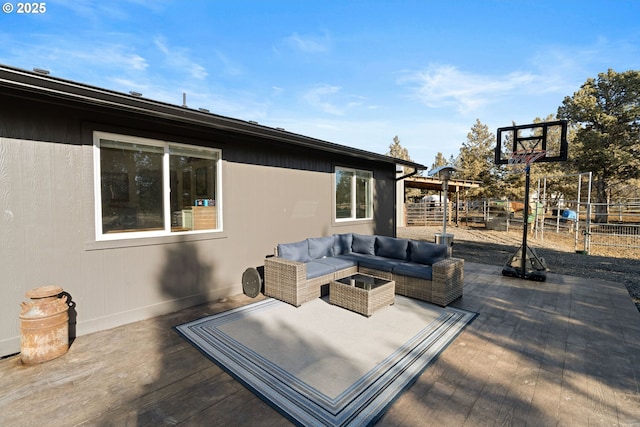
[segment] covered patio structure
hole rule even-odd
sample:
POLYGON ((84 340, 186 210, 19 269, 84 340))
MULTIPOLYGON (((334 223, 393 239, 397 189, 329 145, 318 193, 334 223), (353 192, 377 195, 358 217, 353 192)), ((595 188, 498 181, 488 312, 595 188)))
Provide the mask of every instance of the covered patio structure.
MULTIPOLYGON (((399 225, 404 226, 409 225, 407 220, 409 202, 407 201, 406 190, 411 189, 417 189, 432 192, 438 192, 442 198, 443 182, 438 176, 414 176, 416 175, 402 179, 399 183, 400 188, 397 189, 397 197, 402 197, 403 199, 396 202, 398 206, 403 206, 405 209, 399 209, 396 220, 399 225)), ((480 183, 477 181, 458 179, 450 179, 448 182, 448 193, 452 194, 455 198, 454 203, 459 207, 461 193, 471 189, 480 188, 480 183)), ((449 209, 450 215, 450 220, 457 224, 458 222, 458 209, 449 209)))

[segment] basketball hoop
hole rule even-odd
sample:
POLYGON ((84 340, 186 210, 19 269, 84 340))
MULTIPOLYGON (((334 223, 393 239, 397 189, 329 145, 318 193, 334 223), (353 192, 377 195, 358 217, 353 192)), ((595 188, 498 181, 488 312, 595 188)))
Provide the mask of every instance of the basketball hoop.
POLYGON ((521 252, 515 254, 511 263, 503 268, 502 274, 528 279, 543 281, 546 279, 546 272, 542 270, 527 270, 527 255, 530 249, 527 244, 528 223, 526 219, 529 209, 530 175, 530 165, 535 162, 553 162, 566 161, 568 156, 568 143, 567 139, 568 123, 565 119, 560 121, 546 122, 498 128, 497 135, 497 141, 495 149, 495 165, 509 165, 509 173, 524 172, 525 178, 523 229, 521 252), (513 267, 516 256, 520 258, 520 268, 513 267))
POLYGON ((508 159, 507 164, 511 169, 510 173, 516 173, 523 172, 533 163, 537 160, 541 158, 546 156, 546 150, 538 150, 534 149, 532 150, 519 150, 511 153, 508 159))

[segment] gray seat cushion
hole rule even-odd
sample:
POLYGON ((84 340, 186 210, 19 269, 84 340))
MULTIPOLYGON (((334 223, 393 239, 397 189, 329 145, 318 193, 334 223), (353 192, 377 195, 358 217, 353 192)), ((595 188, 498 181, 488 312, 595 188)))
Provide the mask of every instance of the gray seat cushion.
POLYGON ((316 261, 311 261, 306 263, 306 279, 313 279, 322 276, 334 273, 335 271, 335 266, 329 264, 316 261))
POLYGON ((405 263, 407 261, 390 258, 386 258, 378 256, 364 256, 358 259, 358 263, 359 267, 369 268, 381 271, 388 272, 392 272, 394 268, 398 265, 405 263))
POLYGON ((393 274, 422 279, 432 281, 432 267, 428 265, 412 263, 403 263, 396 265, 393 269, 393 274))
POLYGON ((357 264, 360 260, 372 257, 371 255, 366 255, 352 252, 346 254, 340 255, 333 258, 340 258, 349 260, 357 264))
POLYGON ((347 257, 340 256, 336 256, 332 257, 321 258, 314 261, 325 264, 332 265, 336 271, 343 270, 352 267, 357 266, 357 263, 356 259, 347 257))

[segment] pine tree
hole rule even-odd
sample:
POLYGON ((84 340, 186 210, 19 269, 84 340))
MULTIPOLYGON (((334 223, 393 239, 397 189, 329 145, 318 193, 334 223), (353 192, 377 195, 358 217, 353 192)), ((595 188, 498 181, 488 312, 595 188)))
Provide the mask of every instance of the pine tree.
POLYGON ((460 174, 462 178, 481 182, 481 187, 476 191, 476 195, 483 197, 494 197, 498 196, 499 190, 499 186, 496 185, 499 178, 499 174, 494 161, 495 136, 489 130, 487 125, 482 124, 478 118, 467 135, 467 141, 463 143, 456 163, 461 170, 460 174))
MULTIPOLYGON (((412 161, 409 155, 408 150, 401 145, 399 137, 396 135, 393 139, 393 143, 389 147, 389 151, 387 155, 392 157, 409 161, 412 161)), ((410 198, 420 197, 421 193, 419 189, 412 188, 405 191, 405 197, 410 198)), ((408 174, 414 171, 412 168, 407 167, 403 167, 403 173, 408 174)), ((420 170, 416 175, 421 175, 420 170)))
POLYGON ((438 152, 432 165, 431 170, 435 169, 439 167, 449 165, 449 163, 441 152, 438 152))
MULTIPOLYGON (((389 145, 389 151, 385 154, 394 158, 410 161, 412 161, 409 155, 408 150, 401 145, 399 137, 396 135, 393 139, 393 143, 389 145)), ((412 168, 404 167, 403 168, 405 174, 412 172, 413 170, 412 168)))
POLYGON ((640 71, 629 71, 618 73, 610 69, 605 73, 600 73, 596 79, 590 78, 570 97, 566 97, 558 110, 558 117, 570 120, 578 129, 570 147, 572 161, 580 171, 593 171, 595 189, 597 222, 606 222, 608 218, 607 204, 612 194, 612 190, 618 185, 640 177, 640 71))

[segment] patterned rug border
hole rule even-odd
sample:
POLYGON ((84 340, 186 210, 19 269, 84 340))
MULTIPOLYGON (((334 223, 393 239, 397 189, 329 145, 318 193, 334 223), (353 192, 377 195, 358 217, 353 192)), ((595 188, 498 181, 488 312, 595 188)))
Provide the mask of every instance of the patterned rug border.
POLYGON ((412 385, 419 376, 476 317, 476 313, 452 307, 439 308, 443 311, 437 319, 427 325, 417 334, 334 399, 325 395, 219 330, 218 326, 287 304, 277 300, 269 298, 264 300, 192 321, 175 327, 178 333, 211 360, 271 406, 293 422, 299 425, 355 426, 373 425, 405 390, 412 385))

